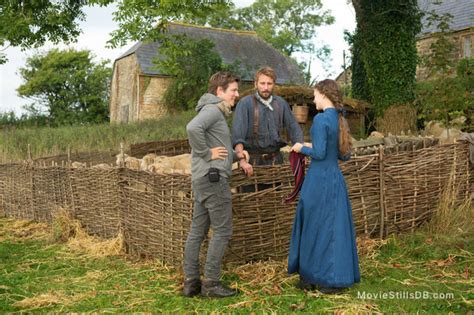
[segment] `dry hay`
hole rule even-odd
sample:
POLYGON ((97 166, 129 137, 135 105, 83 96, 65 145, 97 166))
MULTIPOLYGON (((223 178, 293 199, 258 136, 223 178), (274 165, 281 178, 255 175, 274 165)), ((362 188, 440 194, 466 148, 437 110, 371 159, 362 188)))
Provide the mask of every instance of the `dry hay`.
POLYGON ((416 110, 412 106, 408 105, 394 105, 385 110, 383 117, 377 118, 376 122, 377 130, 385 134, 391 133, 394 134, 400 134, 403 132, 407 132, 411 131, 413 132, 417 130, 416 124, 417 118, 416 110))
POLYGON ((269 295, 277 295, 282 293, 282 285, 294 280, 297 276, 288 276, 287 271, 287 263, 285 259, 281 261, 261 261, 247 264, 236 267, 233 271, 238 275, 240 279, 244 284, 233 283, 232 286, 236 287, 247 295, 254 295, 263 292, 269 295))
POLYGON ((439 200, 437 208, 433 216, 428 224, 428 230, 434 233, 450 234, 455 233, 471 232, 474 225, 474 208, 472 202, 473 195, 472 193, 467 196, 460 202, 458 197, 460 194, 460 183, 455 184, 455 177, 458 176, 456 173, 453 165, 446 187, 439 200))
POLYGON ((51 231, 50 238, 52 242, 60 242, 64 243, 66 242, 75 235, 77 230, 82 229, 79 221, 72 218, 67 210, 62 208, 58 208, 52 211, 52 227, 51 231))
POLYGON ((7 239, 13 238, 26 240, 31 239, 41 239, 47 237, 49 233, 49 226, 44 223, 37 223, 30 221, 25 220, 5 219, 1 220, 5 223, 4 227, 0 231, 0 241, 7 239))
MULTIPOLYGON (((376 304, 368 303, 349 303, 347 304, 334 306, 334 307, 325 308, 321 310, 324 313, 332 313, 336 315, 351 314, 383 314, 383 313, 376 304)), ((327 296, 324 297, 327 298, 327 296)))
POLYGON ((122 254, 124 251, 124 247, 123 245, 124 241, 122 231, 114 238, 107 240, 103 240, 99 238, 89 235, 81 229, 76 231, 76 235, 68 241, 67 245, 70 249, 79 251, 85 253, 89 256, 95 257, 114 256, 122 254))
POLYGON ((41 294, 31 297, 27 297, 22 300, 16 302, 12 305, 18 307, 34 309, 56 305, 60 304, 65 305, 70 305, 75 303, 86 298, 88 298, 94 293, 90 292, 91 293, 76 294, 72 296, 69 296, 60 291, 49 291, 51 292, 41 294))
POLYGON ((79 221, 71 217, 69 212, 63 209, 59 209, 53 212, 53 227, 51 237, 52 240, 57 241, 66 242, 68 247, 73 250, 81 252, 93 257, 115 256, 124 253, 124 241, 122 231, 115 238, 104 240, 94 236, 88 235, 81 226, 79 221))
POLYGON ((370 259, 373 259, 378 256, 379 250, 383 245, 387 244, 388 240, 389 239, 372 239, 365 235, 359 237, 358 236, 356 241, 358 254, 360 256, 364 256, 370 259))

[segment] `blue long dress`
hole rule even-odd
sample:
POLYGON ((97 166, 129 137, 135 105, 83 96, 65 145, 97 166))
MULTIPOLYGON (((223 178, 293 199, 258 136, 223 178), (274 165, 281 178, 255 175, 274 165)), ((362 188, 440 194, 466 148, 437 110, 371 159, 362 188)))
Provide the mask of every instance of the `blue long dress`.
POLYGON ((338 146, 339 130, 338 111, 333 108, 329 108, 315 116, 311 130, 312 148, 303 147, 301 153, 311 157, 311 163, 304 180, 293 226, 288 261, 288 270, 289 274, 297 272, 305 282, 316 285, 341 288, 348 287, 360 281, 360 275, 351 206, 344 178, 338 166, 338 159, 346 160, 350 157, 340 157, 338 146))

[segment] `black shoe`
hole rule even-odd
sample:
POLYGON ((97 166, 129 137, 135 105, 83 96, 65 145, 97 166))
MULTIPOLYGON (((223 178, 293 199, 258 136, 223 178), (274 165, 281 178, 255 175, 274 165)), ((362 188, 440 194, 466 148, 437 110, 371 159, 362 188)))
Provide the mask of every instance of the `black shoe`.
POLYGON ((201 295, 205 297, 217 297, 219 298, 224 297, 228 297, 236 295, 238 291, 234 289, 232 289, 223 284, 219 281, 209 280, 203 280, 202 282, 201 291, 201 295))
POLYGON ((323 287, 319 288, 319 291, 324 294, 338 294, 343 292, 346 288, 328 287, 323 287))
POLYGON ((197 295, 200 294, 201 290, 201 283, 200 279, 189 279, 184 281, 183 291, 183 295, 186 297, 192 297, 197 295))
POLYGON ((316 286, 311 284, 307 282, 302 278, 300 277, 299 281, 297 282, 295 286, 299 289, 301 290, 305 290, 310 291, 308 290, 313 290, 317 287, 316 286))

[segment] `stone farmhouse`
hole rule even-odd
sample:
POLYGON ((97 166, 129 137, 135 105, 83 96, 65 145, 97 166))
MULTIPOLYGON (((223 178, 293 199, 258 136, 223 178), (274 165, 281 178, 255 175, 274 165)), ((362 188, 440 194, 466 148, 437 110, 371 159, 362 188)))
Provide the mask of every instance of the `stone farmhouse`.
MULTIPOLYGON (((110 122, 120 122, 124 123, 157 118, 167 112, 162 100, 163 95, 171 80, 170 75, 160 72, 155 66, 153 61, 159 53, 160 42, 139 42, 114 61, 111 86, 110 107, 110 122)), ((170 23, 167 30, 168 34, 184 34, 193 39, 210 39, 215 45, 214 49, 221 57, 224 63, 231 64, 238 62, 241 72, 246 74, 242 77, 243 84, 248 86, 252 84, 255 71, 260 67, 267 66, 274 68, 278 78, 276 83, 280 85, 291 84, 303 84, 303 77, 301 71, 293 60, 281 53, 257 36, 255 32, 243 31, 236 31, 178 23, 170 23)))

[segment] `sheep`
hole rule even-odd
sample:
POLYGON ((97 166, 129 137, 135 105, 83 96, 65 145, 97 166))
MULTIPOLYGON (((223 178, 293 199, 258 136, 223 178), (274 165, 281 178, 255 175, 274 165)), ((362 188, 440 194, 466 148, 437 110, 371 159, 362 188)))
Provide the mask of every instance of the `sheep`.
POLYGON ((154 163, 157 156, 155 153, 150 153, 146 155, 141 159, 140 170, 148 170, 148 167, 154 163))
POLYGON ((133 157, 127 156, 124 161, 125 167, 134 170, 140 170, 141 160, 133 157))
POLYGON ((77 169, 87 168, 86 167, 86 163, 74 161, 74 162, 71 163, 71 167, 77 169))
POLYGON ((116 157, 116 165, 120 167, 123 167, 125 163, 125 159, 129 156, 126 154, 117 154, 116 157))
POLYGON ((180 154, 182 155, 175 156, 171 158, 174 162, 173 168, 176 170, 180 170, 184 171, 191 170, 191 155, 189 154, 180 154))
POLYGON ((93 169, 111 169, 112 167, 111 165, 104 163, 100 163, 102 164, 98 164, 91 167, 93 169))

